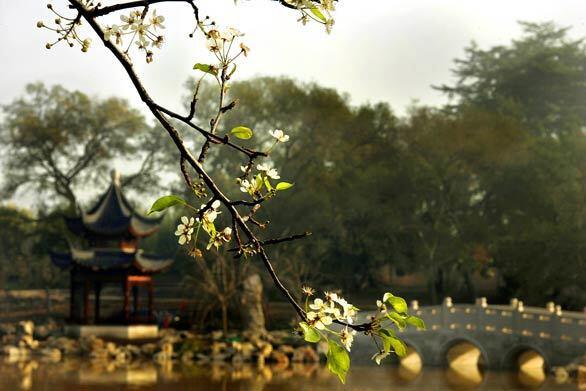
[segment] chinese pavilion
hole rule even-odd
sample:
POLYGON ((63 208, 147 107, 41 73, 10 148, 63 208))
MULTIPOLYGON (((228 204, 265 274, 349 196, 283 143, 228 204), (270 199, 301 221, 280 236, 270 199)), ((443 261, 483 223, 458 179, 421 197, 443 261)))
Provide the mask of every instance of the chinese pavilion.
POLYGON ((146 254, 138 248, 140 239, 148 236, 157 231, 162 218, 149 218, 136 212, 121 192, 120 177, 115 170, 112 174, 112 184, 93 207, 76 218, 65 218, 66 225, 76 238, 78 243, 74 245, 70 243, 70 251, 65 253, 51 253, 52 262, 57 266, 70 271, 70 322, 76 324, 122 323, 129 324, 153 322, 153 274, 161 272, 172 264, 173 260, 146 254), (122 288, 124 302, 122 311, 109 319, 100 319, 100 294, 105 284, 116 285, 122 288), (146 314, 139 307, 139 288, 146 288, 148 295, 146 314), (94 292, 93 320, 90 316, 90 291, 94 292), (133 299, 132 312, 130 306, 131 293, 133 299))

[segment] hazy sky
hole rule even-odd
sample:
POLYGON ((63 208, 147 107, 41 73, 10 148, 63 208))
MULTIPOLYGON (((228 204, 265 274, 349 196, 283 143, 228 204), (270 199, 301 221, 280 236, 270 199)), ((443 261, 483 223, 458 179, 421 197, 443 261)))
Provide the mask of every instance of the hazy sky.
MULTIPOLYGON (((200 0, 202 14, 208 14, 225 25, 234 26, 246 33, 245 41, 252 51, 248 59, 240 62, 238 79, 258 75, 285 75, 334 87, 351 95, 353 103, 388 101, 400 114, 414 98, 425 104, 442 103, 442 97, 429 86, 450 81, 450 69, 453 59, 462 55, 464 47, 474 40, 484 47, 506 43, 519 34, 518 20, 537 21, 552 20, 562 25, 573 27, 573 36, 586 36, 586 0, 341 0, 337 6, 335 30, 328 36, 318 24, 303 27, 296 21, 297 14, 267 0, 241 0, 237 7, 232 0, 200 0)), ((55 38, 50 32, 35 28, 37 20, 51 21, 53 17, 46 8, 46 0, 0 0, 0 104, 8 102, 21 93, 26 83, 41 80, 48 84, 57 83, 99 96, 117 95, 126 97, 139 108, 140 102, 121 68, 93 36, 94 45, 88 53, 62 46, 49 50, 44 49, 44 43, 55 38)), ((191 69, 194 62, 205 62, 208 57, 201 41, 186 38, 193 24, 190 9, 181 3, 155 7, 159 13, 166 16, 166 34, 169 41, 156 55, 155 62, 147 66, 140 57, 135 60, 146 84, 157 100, 168 105, 178 105, 184 91, 182 85, 186 78, 195 73, 191 69)), ((55 7, 64 9, 65 0, 56 0, 55 7)))

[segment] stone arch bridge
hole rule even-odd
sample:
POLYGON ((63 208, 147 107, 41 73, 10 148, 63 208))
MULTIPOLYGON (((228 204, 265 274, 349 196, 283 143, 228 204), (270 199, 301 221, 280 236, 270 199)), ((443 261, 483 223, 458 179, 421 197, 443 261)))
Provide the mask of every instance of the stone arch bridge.
MULTIPOLYGON (((562 311, 560 307, 550 303, 544 308, 525 307, 521 301, 513 299, 510 305, 488 305, 485 298, 478 299, 476 304, 452 304, 451 298, 446 298, 442 305, 421 307, 415 302, 411 303, 411 313, 422 318, 426 322, 427 329, 423 331, 409 329, 398 334, 408 346, 408 354, 401 363, 410 366, 432 365, 457 366, 479 365, 486 368, 518 368, 522 369, 545 368, 567 364, 581 355, 586 354, 586 313, 562 311)), ((360 338, 352 354, 358 359, 367 355, 366 351, 372 351, 372 347, 366 339, 360 338)))

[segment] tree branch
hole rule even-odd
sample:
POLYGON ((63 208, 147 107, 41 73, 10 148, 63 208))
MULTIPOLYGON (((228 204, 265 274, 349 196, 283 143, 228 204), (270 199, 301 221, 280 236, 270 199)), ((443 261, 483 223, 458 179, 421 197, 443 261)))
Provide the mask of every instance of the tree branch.
MULTIPOLYGON (((264 249, 257 238, 228 198, 218 187, 203 167, 186 147, 178 131, 165 116, 166 115, 182 120, 182 117, 156 104, 145 89, 127 57, 117 49, 113 43, 104 39, 104 33, 100 26, 95 19, 95 11, 86 9, 78 0, 69 0, 71 6, 79 12, 98 36, 104 45, 114 56, 125 70, 141 99, 147 106, 151 112, 167 132, 176 146, 182 158, 190 164, 213 194, 214 198, 219 200, 227 209, 231 215, 235 225, 240 227, 249 240, 256 248, 266 268, 278 289, 282 292, 301 318, 305 320, 305 312, 282 283, 276 273, 264 249)), ((258 152, 250 151, 232 144, 226 139, 221 139, 223 144, 229 145, 250 157, 264 154, 258 152)), ((110 8, 110 12, 121 9, 130 8, 129 4, 136 4, 133 6, 141 6, 137 2, 123 4, 117 9, 110 8)), ((202 129, 201 133, 209 140, 218 137, 202 129)), ((193 1, 186 1, 194 6, 193 1)))
POLYGON ((195 5, 193 0, 137 0, 124 3, 121 3, 110 6, 102 7, 103 8, 97 7, 88 11, 90 13, 86 14, 91 17, 99 17, 107 15, 114 12, 120 11, 131 8, 143 7, 158 3, 167 2, 184 2, 190 4, 192 7, 197 20, 199 20, 198 10, 195 5))

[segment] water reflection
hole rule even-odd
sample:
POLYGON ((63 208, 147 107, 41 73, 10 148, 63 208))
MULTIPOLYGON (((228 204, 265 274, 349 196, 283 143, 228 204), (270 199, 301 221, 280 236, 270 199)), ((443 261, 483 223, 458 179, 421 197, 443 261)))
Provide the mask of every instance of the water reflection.
POLYGON ((422 368, 413 357, 397 367, 356 366, 351 369, 347 386, 343 386, 322 365, 312 364, 273 365, 269 366, 216 364, 212 365, 199 365, 194 363, 168 362, 163 365, 150 362, 137 362, 121 365, 103 360, 66 360, 56 363, 49 360, 39 361, 4 362, 0 364, 0 390, 88 390, 120 389, 127 386, 137 389, 176 390, 180 389, 241 390, 263 391, 276 390, 282 391, 313 390, 415 390, 524 390, 538 388, 542 390, 575 390, 575 384, 557 384, 547 377, 542 367, 516 373, 483 371, 475 366, 440 368, 422 368))

